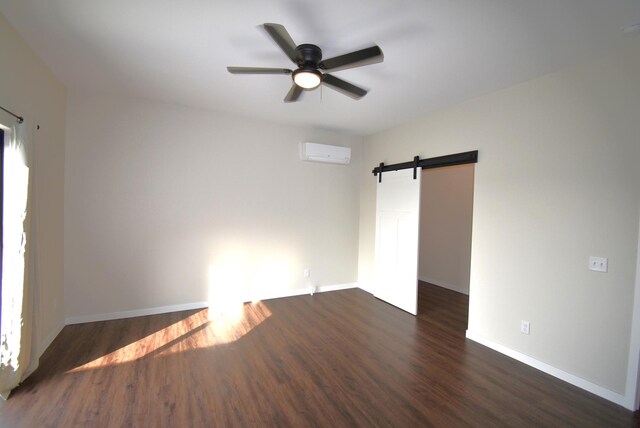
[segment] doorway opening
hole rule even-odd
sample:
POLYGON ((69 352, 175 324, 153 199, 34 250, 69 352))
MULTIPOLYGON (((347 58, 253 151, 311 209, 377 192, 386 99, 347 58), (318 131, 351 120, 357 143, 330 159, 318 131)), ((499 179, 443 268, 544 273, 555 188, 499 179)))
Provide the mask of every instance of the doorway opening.
POLYGON ((422 171, 418 260, 418 315, 426 316, 464 333, 467 329, 471 254, 471 239, 473 212, 473 200, 475 164, 468 164, 428 169, 422 171))
MULTIPOLYGON (((478 161, 478 151, 466 152, 426 159, 415 156, 413 161, 389 165, 382 163, 371 172, 379 178, 376 193, 376 221, 374 295, 384 301, 414 315, 418 315, 419 281, 433 285, 423 287, 434 289, 438 287, 467 297, 466 309, 461 317, 466 319, 461 331, 466 331, 466 320, 468 316, 468 298, 471 240, 471 229, 474 164, 478 161), (425 230, 427 243, 434 246, 435 255, 451 248, 462 248, 462 251, 448 251, 448 257, 434 261, 424 242, 420 242, 420 228, 425 230), (419 253, 424 253, 423 258, 429 258, 428 269, 419 272, 419 253), (456 188, 456 184, 461 184, 467 196, 462 203, 455 198, 461 194, 456 188), (426 195, 424 205, 421 188, 424 182, 426 195), (443 221, 457 219, 451 226, 443 221), (461 207, 465 207, 462 216, 458 216, 461 207), (434 224, 432 220, 438 218, 442 221, 434 224), (433 183, 438 184, 439 190, 435 190, 433 183), (426 179, 422 179, 424 170, 426 179)), ((422 308, 423 312, 429 309, 427 298, 422 308)))

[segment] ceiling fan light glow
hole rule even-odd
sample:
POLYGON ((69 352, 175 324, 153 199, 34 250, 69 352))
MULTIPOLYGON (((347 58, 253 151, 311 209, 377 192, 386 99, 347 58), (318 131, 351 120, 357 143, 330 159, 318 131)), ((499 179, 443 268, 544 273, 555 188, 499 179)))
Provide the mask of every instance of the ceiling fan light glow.
POLYGON ((293 71, 293 79, 295 83, 299 86, 304 89, 313 89, 320 85, 321 81, 321 73, 314 69, 307 68, 304 68, 293 71))

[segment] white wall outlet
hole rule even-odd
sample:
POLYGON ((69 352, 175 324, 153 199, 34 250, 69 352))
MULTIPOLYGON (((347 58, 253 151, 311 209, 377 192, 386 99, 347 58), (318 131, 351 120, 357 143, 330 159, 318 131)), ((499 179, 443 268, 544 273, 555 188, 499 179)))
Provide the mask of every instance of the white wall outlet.
POLYGON ((305 278, 311 277, 310 276, 310 269, 307 268, 306 270, 305 268, 303 274, 305 278))
POLYGON ((608 258, 602 257, 590 256, 589 259, 589 270, 600 272, 608 272, 608 258))
POLYGON ((530 334, 530 325, 529 321, 521 320, 521 325, 520 329, 521 333, 528 335, 530 334))

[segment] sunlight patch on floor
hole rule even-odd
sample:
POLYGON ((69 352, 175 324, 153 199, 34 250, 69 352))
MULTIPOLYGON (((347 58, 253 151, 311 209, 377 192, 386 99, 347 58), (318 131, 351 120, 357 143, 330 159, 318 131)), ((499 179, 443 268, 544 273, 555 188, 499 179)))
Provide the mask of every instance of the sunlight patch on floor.
POLYGON ((146 358, 151 358, 222 345, 239 340, 271 316, 271 311, 262 301, 241 305, 237 311, 210 316, 209 311, 205 309, 158 331, 87 363, 66 372, 71 373, 123 364, 146 358))
POLYGON ((240 339, 271 316, 271 312, 260 299, 291 288, 297 259, 286 248, 252 242, 248 243, 236 240, 223 243, 214 252, 208 270, 208 298, 209 308, 192 315, 174 324, 71 370, 68 372, 76 372, 127 363, 144 358, 152 358, 230 343, 240 339))

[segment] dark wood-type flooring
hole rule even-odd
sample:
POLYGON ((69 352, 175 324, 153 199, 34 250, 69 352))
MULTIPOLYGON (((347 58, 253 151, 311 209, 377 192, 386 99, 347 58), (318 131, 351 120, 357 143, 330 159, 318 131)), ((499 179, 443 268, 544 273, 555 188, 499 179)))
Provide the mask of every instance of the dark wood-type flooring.
POLYGON ((44 355, 39 369, 16 390, 7 402, 0 402, 0 427, 213 427, 242 426, 348 427, 357 426, 517 427, 521 426, 626 427, 639 424, 633 413, 464 338, 468 307, 467 296, 422 283, 420 289, 420 315, 415 318, 357 289, 263 301, 245 305, 237 319, 220 318, 208 319, 207 310, 201 310, 67 326, 44 355))

